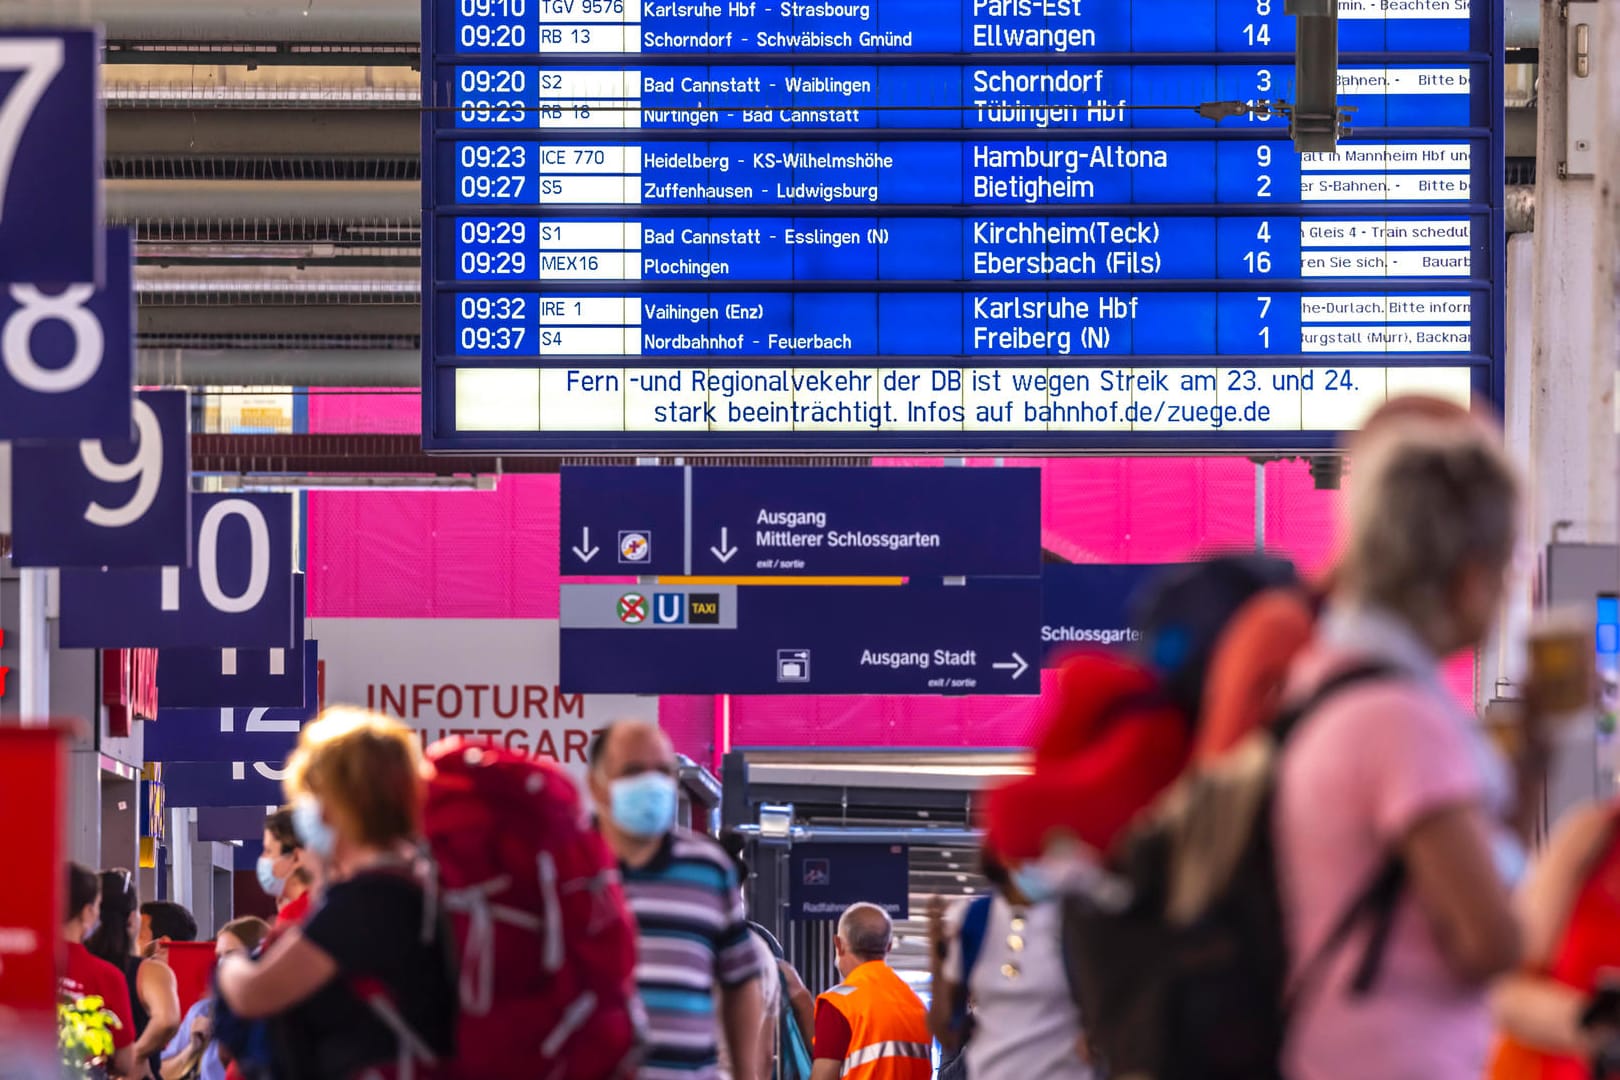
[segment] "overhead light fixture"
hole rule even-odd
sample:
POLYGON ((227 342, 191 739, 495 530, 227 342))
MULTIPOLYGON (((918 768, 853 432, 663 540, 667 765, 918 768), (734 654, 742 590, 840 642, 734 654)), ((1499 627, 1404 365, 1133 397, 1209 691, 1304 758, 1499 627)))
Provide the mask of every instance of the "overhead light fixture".
POLYGON ((208 478, 217 481, 217 490, 253 493, 268 493, 296 491, 471 491, 487 492, 496 490, 498 478, 495 474, 439 477, 411 476, 361 476, 253 473, 216 475, 208 478))

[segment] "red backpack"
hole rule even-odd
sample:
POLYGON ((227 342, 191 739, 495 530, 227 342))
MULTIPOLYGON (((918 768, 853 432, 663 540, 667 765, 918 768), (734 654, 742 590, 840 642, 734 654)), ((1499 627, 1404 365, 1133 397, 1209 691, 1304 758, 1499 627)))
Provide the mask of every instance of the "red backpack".
POLYGON ((631 1074, 637 1065, 645 1022, 635 987, 636 929, 621 888, 616 860, 591 824, 572 779, 557 765, 454 737, 436 744, 427 753, 434 770, 425 801, 424 830, 437 870, 440 909, 446 913, 460 957, 460 1015, 456 1035, 457 1054, 445 1073, 450 1079, 530 1076, 545 1080, 595 1080, 631 1074))

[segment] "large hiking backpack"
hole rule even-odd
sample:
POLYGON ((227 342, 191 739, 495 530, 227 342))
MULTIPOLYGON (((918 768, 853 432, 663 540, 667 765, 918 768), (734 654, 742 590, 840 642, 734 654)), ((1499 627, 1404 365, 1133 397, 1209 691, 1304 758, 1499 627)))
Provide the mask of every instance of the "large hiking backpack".
POLYGON ((456 1057, 447 1074, 457 1080, 526 1076, 544 1080, 598 1080, 633 1072, 645 1023, 634 986, 636 931, 623 894, 614 857, 590 823, 574 783, 559 766, 456 738, 437 743, 427 754, 434 769, 424 807, 424 829, 437 869, 439 904, 449 919, 460 958, 460 1010, 456 1057))
POLYGON ((1227 626, 1240 611, 1264 593, 1302 589, 1292 563, 1260 555, 1233 555, 1177 566, 1160 575, 1132 604, 1132 623, 1142 636, 1130 652, 1092 648, 1068 656, 1058 666, 1043 728, 1033 748, 1033 773, 989 792, 986 842, 1004 861, 1036 858, 1055 841, 1071 840, 1106 854, 1137 816, 1150 806, 1187 768, 1202 719, 1202 691, 1227 626))
POLYGON ((1393 857, 1341 915, 1318 954, 1310 957, 1292 985, 1272 841, 1272 802, 1278 753, 1292 732, 1327 698, 1356 683, 1394 676, 1392 669, 1370 664, 1331 677, 1307 700, 1283 712, 1270 726, 1254 731, 1233 750, 1179 779, 1119 842, 1111 866, 1128 887, 1124 904, 1102 905, 1086 895, 1065 899, 1064 949, 1090 1042, 1114 1080, 1278 1080, 1290 1003, 1313 986, 1356 929, 1368 925, 1372 930, 1349 992, 1362 996, 1374 987, 1404 881, 1403 867, 1393 857))

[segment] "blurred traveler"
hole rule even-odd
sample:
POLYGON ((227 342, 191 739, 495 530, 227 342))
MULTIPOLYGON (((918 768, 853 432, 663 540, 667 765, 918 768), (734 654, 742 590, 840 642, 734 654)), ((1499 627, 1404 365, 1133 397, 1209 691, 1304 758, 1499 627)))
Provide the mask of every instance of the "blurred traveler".
POLYGON ((983 854, 983 871, 995 891, 957 904, 947 911, 942 898, 932 897, 928 911, 933 981, 929 1015, 930 1029, 946 1051, 961 1051, 971 1080, 1091 1080, 1093 1073, 1082 1053, 1083 1031, 1062 952, 1062 906, 1037 864, 1025 863, 1008 870, 989 850, 983 854))
POLYGON ((1610 802, 1577 809, 1562 821, 1518 896, 1526 941, 1523 970, 1500 981, 1493 991, 1493 1008, 1504 1037, 1492 1062, 1491 1080, 1585 1080, 1619 1075, 1620 999, 1612 979, 1620 964, 1620 805, 1610 802), (1601 1054, 1608 1056, 1608 1065, 1594 1065, 1601 1054))
POLYGON ((155 900, 143 903, 140 907, 141 917, 137 945, 140 956, 166 959, 162 951, 164 946, 174 942, 187 943, 196 941, 198 928, 195 918, 185 907, 172 901, 155 900))
MULTIPOLYGON (((213 999, 206 995, 188 1010, 176 1035, 162 1052, 161 1080, 225 1080, 226 1068, 220 1056, 220 1049, 212 1036, 213 999)), ((270 928, 266 922, 255 917, 245 917, 226 924, 216 938, 216 958, 222 961, 227 955, 249 955, 260 945, 270 928)))
MULTIPOLYGON (((764 926, 750 920, 748 925, 755 942, 761 970, 762 1024, 760 1077, 770 1077, 781 1061, 785 1080, 797 1077, 808 1080, 811 1061, 809 1050, 814 1028, 814 999, 797 971, 786 959, 780 944, 764 926)), ((746 839, 739 833, 729 830, 721 835, 721 846, 731 858, 740 883, 746 883, 752 875, 744 854, 746 839)), ((722 1071, 731 1075, 728 1048, 723 1043, 718 1047, 722 1071)))
POLYGON ((893 945, 893 925, 888 913, 874 904, 851 905, 840 917, 835 938, 836 964, 843 981, 816 1000, 813 1080, 929 1080, 933 1073, 932 1044, 927 1008, 912 989, 886 962, 893 945))
POLYGON ((292 807, 284 807, 269 815, 265 823, 262 852, 257 861, 256 872, 261 889, 277 902, 277 925, 297 925, 308 915, 312 900, 311 884, 313 879, 310 867, 313 860, 306 856, 294 825, 292 807))
POLYGON ((90 931, 96 928, 100 920, 101 878, 92 870, 71 862, 66 869, 66 907, 62 935, 66 944, 65 965, 60 982, 61 993, 71 998, 99 997, 118 1022, 111 1032, 115 1052, 109 1067, 112 1077, 144 1077, 147 1073, 147 1064, 138 1061, 134 1052, 137 1030, 132 1010, 129 989, 122 965, 114 965, 93 955, 83 943, 90 931))
POLYGON ((141 907, 137 887, 130 871, 122 868, 102 871, 100 923, 85 944, 91 953, 110 964, 118 964, 126 977, 136 1037, 133 1051, 138 1069, 144 1065, 155 1078, 161 1071, 161 1050, 180 1028, 181 1015, 177 981, 173 971, 164 960, 143 958, 140 936, 142 926, 141 907))
POLYGON ((225 955, 216 976, 222 1004, 237 1021, 275 1017, 276 1075, 282 1080, 344 1080, 396 1070, 395 1076, 427 1077, 452 1052, 458 1004, 447 935, 430 906, 417 863, 423 781, 420 747, 415 733, 394 721, 359 710, 336 707, 305 728, 287 767, 286 785, 299 838, 306 852, 323 861, 321 903, 300 926, 289 928, 256 961, 240 955, 225 955))
POLYGON ((602 730, 591 744, 589 784, 600 830, 619 861, 625 895, 638 927, 637 985, 648 1015, 648 1054, 639 1075, 647 1080, 707 1080, 719 1076, 718 1041, 724 1039, 737 1080, 758 1080, 759 1042, 762 1021, 759 952, 747 924, 735 869, 726 853, 712 840, 676 825, 678 798, 674 752, 666 736, 653 723, 623 720, 602 730))
POLYGON ((1547 756, 1534 708, 1526 720, 1516 774, 1507 769, 1469 716, 1449 697, 1440 672, 1440 659, 1479 644, 1497 613, 1518 536, 1519 486, 1494 431, 1463 410, 1444 407, 1370 426, 1351 446, 1355 475, 1347 497, 1347 544, 1314 639, 1291 668, 1288 694, 1304 699, 1357 668, 1380 667, 1388 674, 1334 692, 1290 737, 1279 764, 1273 827, 1295 991, 1284 1071, 1297 1080, 1469 1080, 1482 1074, 1488 1040, 1487 983, 1520 962, 1521 936, 1509 902, 1509 883, 1522 864, 1522 849, 1508 824, 1525 827, 1547 756), (1370 934, 1344 932, 1345 920, 1383 894, 1382 913, 1370 934))

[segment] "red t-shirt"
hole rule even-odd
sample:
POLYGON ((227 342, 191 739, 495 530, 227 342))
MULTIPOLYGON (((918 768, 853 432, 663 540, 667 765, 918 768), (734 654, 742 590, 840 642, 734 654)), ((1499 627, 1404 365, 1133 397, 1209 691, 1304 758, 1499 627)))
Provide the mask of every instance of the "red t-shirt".
POLYGON ((281 908, 277 915, 276 924, 276 929, 283 929, 296 926, 302 923, 309 912, 311 905, 311 893, 307 891, 281 908))
POLYGON ((824 1001, 817 1001, 815 1015, 815 1030, 813 1056, 818 1059, 826 1059, 841 1062, 848 1058, 852 1032, 848 1021, 838 1009, 824 1001))
POLYGON ((120 1025, 111 1031, 115 1048, 120 1049, 134 1044, 138 1034, 135 1030, 128 986, 124 974, 112 965, 94 956, 81 943, 71 942, 67 944, 67 965, 60 984, 63 991, 76 997, 97 996, 102 998, 107 1009, 117 1017, 120 1025))

